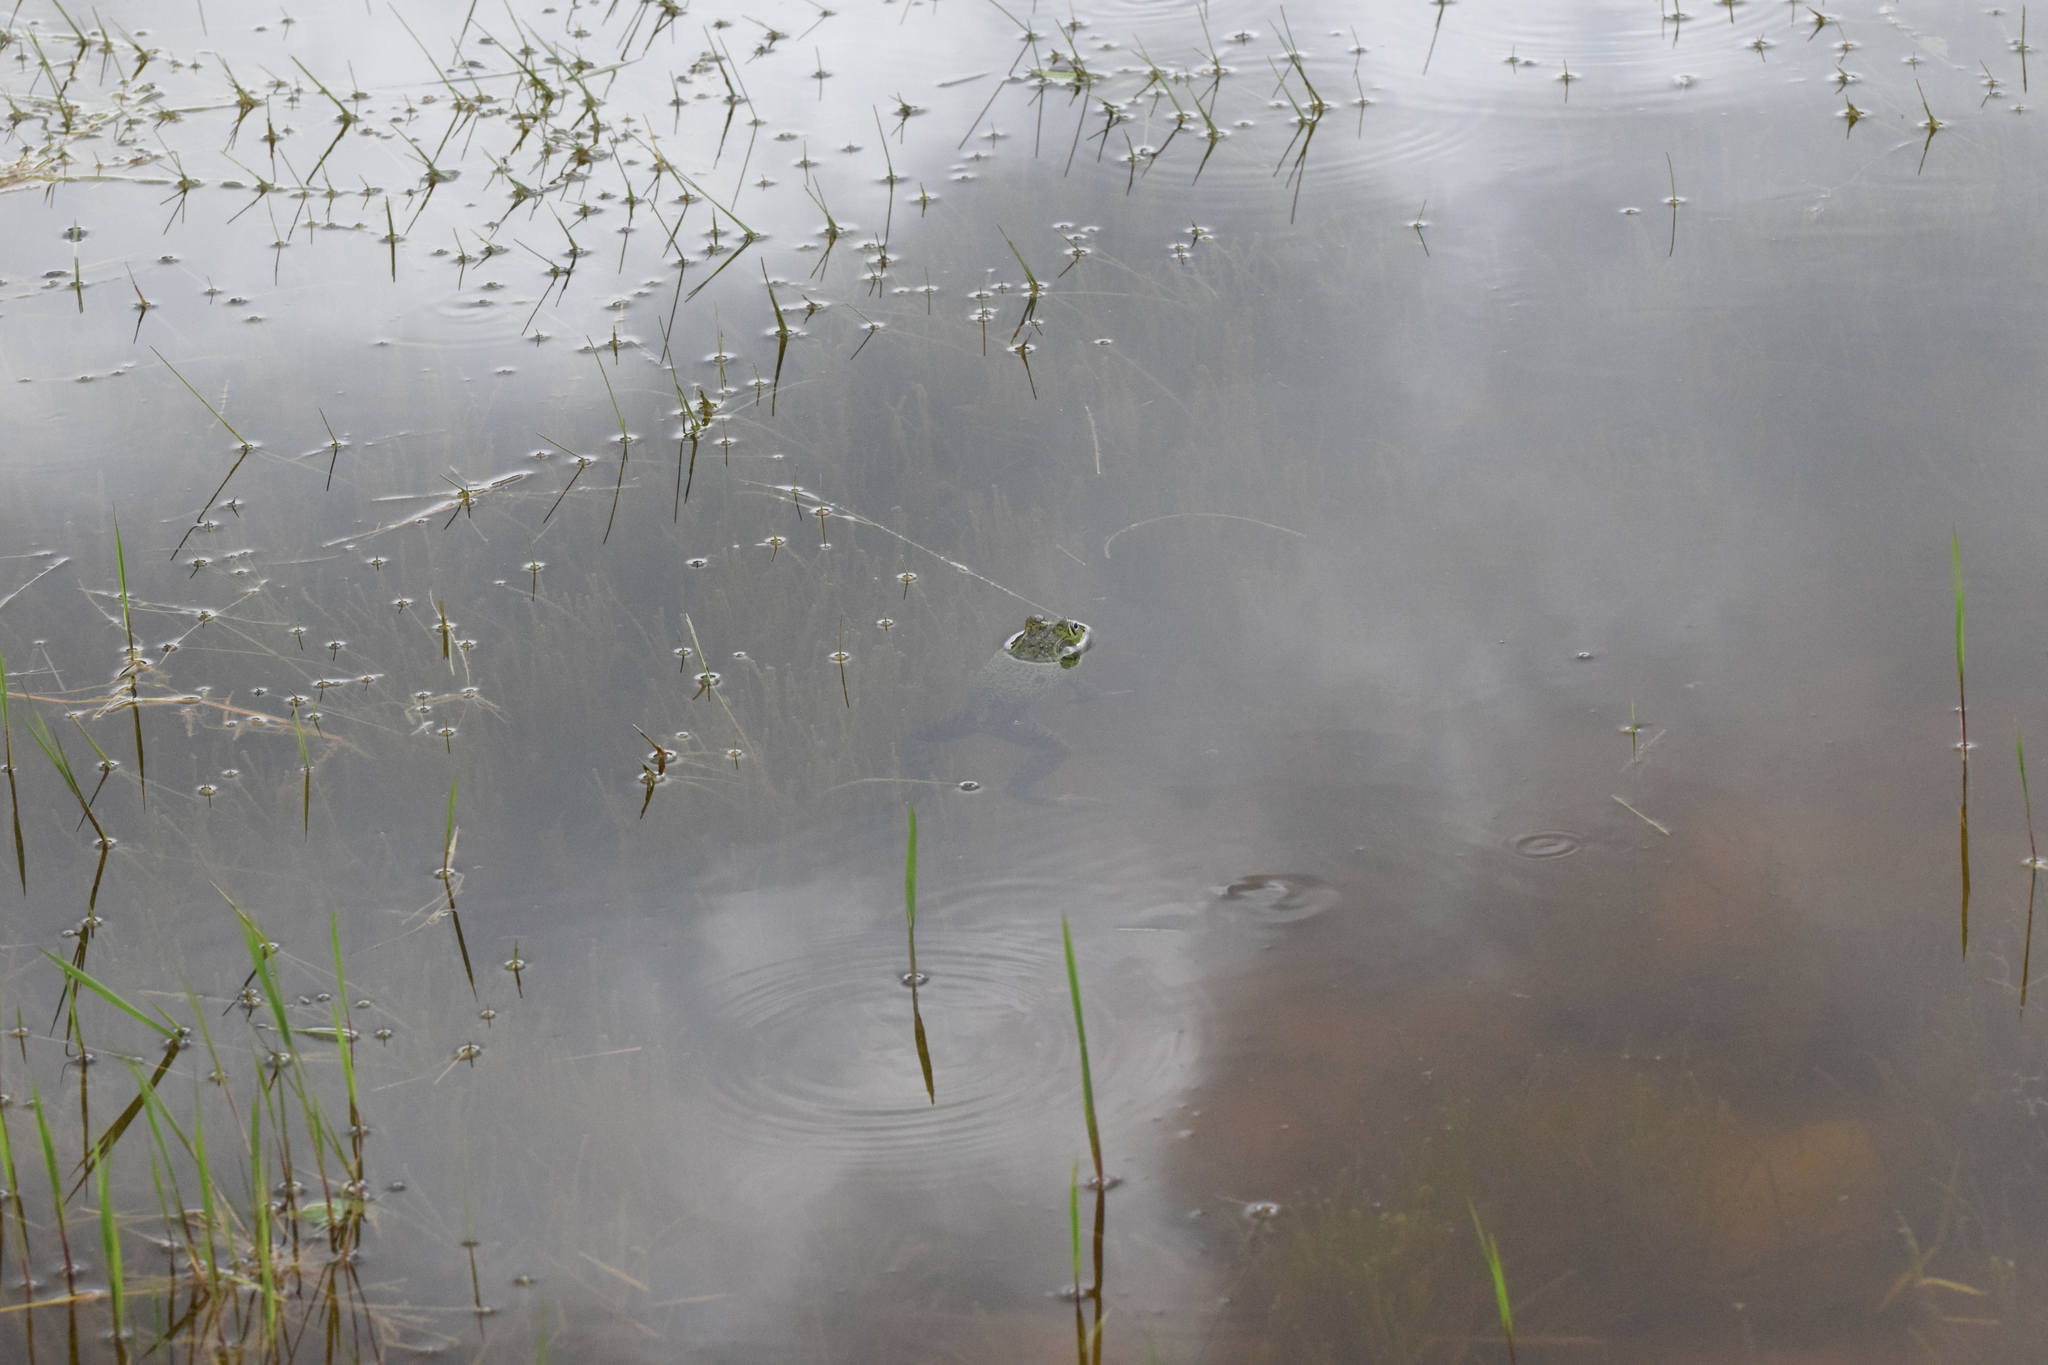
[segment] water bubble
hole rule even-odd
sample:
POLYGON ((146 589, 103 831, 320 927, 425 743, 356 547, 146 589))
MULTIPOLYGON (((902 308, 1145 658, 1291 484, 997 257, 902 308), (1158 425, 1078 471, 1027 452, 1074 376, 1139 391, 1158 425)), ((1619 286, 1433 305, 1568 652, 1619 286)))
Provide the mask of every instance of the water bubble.
POLYGON ((1246 1204, 1242 1210, 1242 1216, 1249 1220, 1264 1222, 1278 1217, 1284 1210, 1280 1203, 1273 1201, 1254 1201, 1246 1204))
POLYGON ((927 974, 920 972, 904 972, 899 977, 900 983, 906 987, 922 987, 928 983, 929 979, 927 974))
POLYGON ((1578 661, 1590 661, 1595 657, 1594 653, 1590 651, 1580 651, 1575 654, 1574 658, 1578 661))
POLYGON ((958 790, 967 793, 977 792, 981 789, 981 785, 978 781, 970 780, 963 780, 958 785, 958 790))

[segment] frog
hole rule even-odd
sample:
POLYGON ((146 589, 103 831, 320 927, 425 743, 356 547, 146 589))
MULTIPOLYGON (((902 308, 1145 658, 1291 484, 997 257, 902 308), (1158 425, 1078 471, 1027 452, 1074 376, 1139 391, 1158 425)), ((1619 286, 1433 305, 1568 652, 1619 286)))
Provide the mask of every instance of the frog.
POLYGON ((1062 617, 1050 618, 1035 612, 1026 617, 1023 629, 1008 637, 978 672, 968 704, 952 716, 912 734, 909 753, 915 766, 928 768, 933 747, 974 734, 990 735, 1032 751, 1005 785, 1010 795, 1035 801, 1033 788, 1068 756, 1071 748, 1056 734, 1026 717, 1025 711, 1050 685, 1069 675, 1093 644, 1093 632, 1087 624, 1062 617))

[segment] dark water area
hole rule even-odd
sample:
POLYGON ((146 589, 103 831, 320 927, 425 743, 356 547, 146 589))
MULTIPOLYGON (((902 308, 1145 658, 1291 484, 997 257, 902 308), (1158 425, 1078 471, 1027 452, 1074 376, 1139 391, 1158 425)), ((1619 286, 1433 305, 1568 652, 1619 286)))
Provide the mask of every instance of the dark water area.
POLYGON ((2029 974, 2030 830, 2014 737, 2047 732, 2042 650, 2039 136, 2020 9, 1777 5, 1104 6, 1085 12, 867 0, 857 8, 718 5, 20 8, 0 49, 13 146, 0 151, 0 621, 25 893, 0 924, 9 1199, 0 1203, 0 1358, 683 1360, 1479 1361, 1509 1357, 1484 1243, 1498 1244, 1518 1359, 1770 1363, 2038 1360, 2048 1336, 2048 1066, 2029 974), (984 668, 1033 613, 1088 623, 1091 649, 1012 714, 984 668), (1108 1189, 1097 1205, 1062 921, 1071 928, 1108 1189), (903 896, 908 804, 919 823, 915 997, 903 896), (1959 751, 1958 557, 1970 744, 1959 751))

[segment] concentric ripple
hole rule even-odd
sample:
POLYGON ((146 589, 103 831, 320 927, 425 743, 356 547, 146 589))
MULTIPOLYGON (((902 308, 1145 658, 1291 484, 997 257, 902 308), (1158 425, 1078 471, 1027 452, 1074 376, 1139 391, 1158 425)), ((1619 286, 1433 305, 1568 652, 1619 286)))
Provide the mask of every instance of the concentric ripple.
MULTIPOLYGON (((866 1164, 958 1171, 961 1157, 1024 1141, 1047 1125, 1070 1128, 1080 1115, 1079 1073, 1055 907, 1074 905, 1074 888, 1007 882, 949 898, 945 912, 921 915, 917 967, 928 979, 916 992, 934 1068, 936 1104, 927 1102, 915 1045, 902 920, 879 918, 871 931, 833 933, 796 954, 739 970, 708 986, 714 1065, 708 1081, 723 1123, 754 1140, 779 1140, 866 1164)), ((1169 950, 1088 934, 1076 915, 1096 1092, 1123 1111, 1173 1091, 1193 1059, 1192 1031, 1179 995, 1165 986, 1173 966, 1145 959, 1169 950)))
POLYGON ((1584 837, 1572 831, 1558 830, 1530 832, 1515 836, 1507 841, 1509 851, 1521 857, 1541 860, 1569 857, 1580 851, 1584 843, 1584 837))
POLYGON ((1304 874, 1282 873, 1259 873, 1240 878, 1218 891, 1218 897, 1236 910, 1266 924, 1292 923, 1321 914, 1337 905, 1340 899, 1339 893, 1322 879, 1304 874))

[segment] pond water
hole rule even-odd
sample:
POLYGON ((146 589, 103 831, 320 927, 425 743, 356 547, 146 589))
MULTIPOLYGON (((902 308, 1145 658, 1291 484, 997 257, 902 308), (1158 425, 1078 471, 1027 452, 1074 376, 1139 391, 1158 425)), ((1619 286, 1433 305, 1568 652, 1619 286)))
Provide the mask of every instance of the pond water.
POLYGON ((4 28, 0 345, 6 368, 0 599, 21 894, 5 919, 0 1357, 636 1361, 2029 1361, 2048 1345, 2048 1000, 2027 1007, 2033 836, 2018 739, 2047 732, 2048 562, 2039 541, 2044 185, 2022 10, 1920 4, 1296 4, 654 3, 72 6, 25 0, 4 28), (998 657, 1031 614, 1088 624, 1075 667, 998 657), (915 992, 903 879, 916 806, 915 992))

